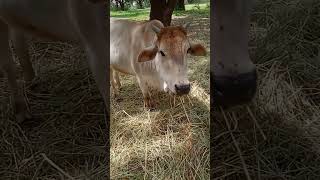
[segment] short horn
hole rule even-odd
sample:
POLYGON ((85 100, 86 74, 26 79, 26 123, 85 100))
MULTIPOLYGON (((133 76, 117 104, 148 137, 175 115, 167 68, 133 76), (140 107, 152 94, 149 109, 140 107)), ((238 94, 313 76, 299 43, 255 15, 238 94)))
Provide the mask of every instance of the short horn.
POLYGON ((190 27, 191 22, 189 22, 185 23, 182 27, 185 29, 188 29, 189 25, 190 27))
POLYGON ((159 28, 154 25, 152 25, 152 30, 156 33, 158 34, 160 32, 160 28, 159 28))

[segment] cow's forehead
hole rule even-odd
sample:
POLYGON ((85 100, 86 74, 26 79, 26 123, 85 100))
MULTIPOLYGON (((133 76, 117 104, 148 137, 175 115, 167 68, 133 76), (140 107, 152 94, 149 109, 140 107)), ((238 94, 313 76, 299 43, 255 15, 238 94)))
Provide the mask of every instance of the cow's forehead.
POLYGON ((167 51, 171 54, 173 55, 175 54, 179 54, 183 53, 181 52, 184 47, 185 42, 187 42, 187 34, 185 30, 181 27, 167 27, 162 29, 158 35, 158 42, 161 48, 165 49, 167 51))
POLYGON ((166 41, 164 42, 173 41, 179 41, 187 39, 187 33, 185 29, 179 26, 169 26, 171 27, 166 27, 162 28, 158 35, 158 38, 159 42, 166 41))

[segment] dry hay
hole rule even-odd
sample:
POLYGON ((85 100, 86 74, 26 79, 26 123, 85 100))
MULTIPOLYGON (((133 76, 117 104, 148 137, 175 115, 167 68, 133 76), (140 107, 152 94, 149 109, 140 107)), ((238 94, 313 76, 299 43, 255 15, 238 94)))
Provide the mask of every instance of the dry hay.
POLYGON ((317 54, 320 46, 319 21, 320 1, 293 1, 275 0, 273 1, 260 1, 255 8, 252 19, 250 47, 252 51, 253 60, 257 63, 259 78, 258 92, 253 102, 247 106, 239 107, 227 111, 217 110, 212 118, 213 138, 213 157, 212 172, 215 179, 320 179, 320 143, 319 139, 320 133, 319 84, 319 60, 317 54))
MULTIPOLYGON (((104 179, 107 175, 107 169, 106 165, 109 158, 106 153, 106 133, 105 120, 102 100, 88 68, 84 54, 79 47, 62 43, 53 43, 33 40, 29 43, 33 65, 37 75, 36 80, 22 89, 29 104, 29 109, 34 116, 33 120, 20 125, 15 122, 6 79, 0 79, 0 135, 0 177, 6 179, 30 179, 34 178, 43 179, 64 179, 70 177, 77 179, 104 179)), ((177 99, 171 108, 167 102, 167 96, 161 96, 161 111, 149 113, 142 110, 142 99, 140 90, 130 78, 122 82, 124 85, 121 92, 122 101, 118 103, 112 102, 112 113, 111 138, 112 142, 111 157, 112 168, 110 173, 114 178, 121 177, 139 177, 143 176, 152 177, 196 177, 208 179, 209 173, 209 77, 209 58, 196 59, 189 60, 192 67, 190 74, 193 84, 193 89, 190 97, 183 100, 177 99)), ((197 39, 209 46, 208 32, 208 19, 203 19, 201 32, 204 33, 197 39)), ((192 26, 193 31, 198 31, 196 26, 192 26)), ((18 77, 23 77, 20 68, 18 77)), ((191 36, 196 36, 195 32, 191 36)))
MULTIPOLYGON (((9 97, 10 92, 7 85, 6 79, 0 79, 0 150, 0 175, 1 179, 64 179, 70 176, 76 179, 105 179, 107 172, 106 168, 108 157, 106 151, 106 127, 103 102, 96 85, 89 72, 84 54, 79 47, 60 43, 50 43, 32 40, 30 43, 30 53, 37 76, 35 80, 30 84, 26 86, 23 90, 29 104, 29 109, 34 116, 34 120, 19 124, 16 123, 12 111, 12 103, 9 97)), ((22 77, 21 69, 19 69, 19 77, 22 77)))
MULTIPOLYGON (((189 97, 179 98, 174 99, 164 94, 160 94, 159 101, 159 109, 154 112, 150 112, 143 110, 143 100, 141 91, 134 77, 125 76, 121 76, 122 88, 120 93, 121 101, 111 99, 111 152, 110 156, 111 160, 111 179, 209 179, 209 106, 210 102, 209 93, 209 56, 203 58, 195 57, 197 58, 190 57, 189 62, 189 76, 192 83, 192 90, 189 97)), ((182 24, 187 21, 192 22, 189 32, 191 39, 203 43, 209 51, 209 19, 205 17, 201 19, 190 17, 183 17, 185 18, 173 19, 173 24, 182 24)))

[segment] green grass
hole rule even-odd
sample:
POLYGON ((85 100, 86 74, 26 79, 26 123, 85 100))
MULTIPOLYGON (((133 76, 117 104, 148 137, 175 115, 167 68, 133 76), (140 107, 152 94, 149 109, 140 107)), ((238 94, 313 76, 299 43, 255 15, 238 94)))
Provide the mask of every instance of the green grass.
MULTIPOLYGON (((113 17, 121 18, 125 18, 133 20, 145 20, 149 19, 149 16, 150 8, 146 8, 144 9, 138 9, 123 11, 110 11, 110 16, 113 17)), ((205 16, 209 17, 210 13, 210 8, 207 3, 202 3, 204 4, 199 4, 199 10, 195 4, 191 4, 185 5, 186 10, 184 11, 177 11, 175 10, 173 14, 175 16, 185 16, 190 15, 198 17, 202 17, 205 16)))

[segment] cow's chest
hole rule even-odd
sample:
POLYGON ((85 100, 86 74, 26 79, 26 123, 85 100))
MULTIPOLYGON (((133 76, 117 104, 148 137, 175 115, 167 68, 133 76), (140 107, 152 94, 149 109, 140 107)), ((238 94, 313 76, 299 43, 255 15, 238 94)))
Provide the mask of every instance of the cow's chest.
POLYGON ((158 92, 163 90, 164 88, 164 83, 161 79, 153 77, 145 77, 144 80, 144 85, 146 88, 150 93, 154 92, 158 92))

